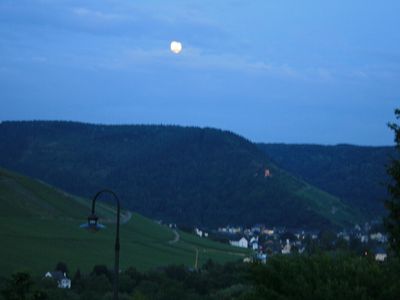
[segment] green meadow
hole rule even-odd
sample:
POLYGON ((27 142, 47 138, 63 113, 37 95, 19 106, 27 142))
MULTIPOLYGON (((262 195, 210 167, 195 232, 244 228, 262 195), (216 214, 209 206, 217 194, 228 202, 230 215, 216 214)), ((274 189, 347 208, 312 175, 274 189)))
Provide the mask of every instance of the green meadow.
MULTIPOLYGON (((112 267, 114 260, 115 225, 113 221, 115 217, 114 207, 99 202, 95 210, 100 217, 99 222, 105 224, 106 228, 95 233, 80 228, 81 224, 86 222, 86 218, 90 211, 90 201, 69 195, 46 184, 5 170, 0 169, 0 275, 8 275, 14 271, 27 270, 39 275, 54 268, 57 263, 61 261, 66 263, 71 271, 79 269, 88 273, 95 264, 103 264, 112 267)), ((229 261, 241 260, 250 253, 246 250, 235 248, 228 245, 218 243, 182 232, 178 232, 179 240, 176 239, 176 234, 169 228, 137 214, 124 211, 122 219, 121 232, 121 244, 120 267, 124 269, 131 266, 143 271, 172 264, 183 264, 189 267, 199 266, 209 259, 222 263, 229 261)))

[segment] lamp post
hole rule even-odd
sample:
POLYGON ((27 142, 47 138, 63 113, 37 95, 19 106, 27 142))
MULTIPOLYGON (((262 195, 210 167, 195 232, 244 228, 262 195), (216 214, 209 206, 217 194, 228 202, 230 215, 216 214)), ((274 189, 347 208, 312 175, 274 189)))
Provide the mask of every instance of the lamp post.
POLYGON ((92 201, 92 205, 91 214, 88 218, 88 222, 87 227, 90 230, 96 231, 101 228, 98 223, 98 218, 95 212, 95 206, 97 198, 102 194, 106 193, 111 194, 117 203, 117 218, 116 229, 115 252, 114 274, 113 291, 113 299, 118 300, 119 273, 119 262, 120 242, 119 238, 120 218, 120 202, 118 198, 114 192, 107 189, 105 189, 100 191, 93 197, 92 201))

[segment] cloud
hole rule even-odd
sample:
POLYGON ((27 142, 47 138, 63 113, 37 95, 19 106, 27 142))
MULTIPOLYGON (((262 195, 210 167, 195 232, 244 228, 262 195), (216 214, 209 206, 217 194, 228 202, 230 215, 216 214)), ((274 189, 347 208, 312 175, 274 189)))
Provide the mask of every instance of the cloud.
MULTIPOLYGON (((51 0, 33 1, 22 0, 20 1, 6 1, 0 4, 0 27, 2 50, 3 61, 13 61, 17 55, 29 60, 33 57, 36 63, 42 62, 74 65, 85 68, 127 70, 139 67, 150 70, 162 67, 229 71, 234 72, 244 72, 290 79, 324 82, 351 81, 364 81, 379 78, 399 78, 400 68, 394 62, 397 57, 387 56, 386 62, 381 61, 382 54, 378 53, 375 66, 362 67, 365 55, 360 55, 360 59, 355 63, 341 62, 342 56, 335 62, 325 65, 334 55, 329 53, 317 59, 309 53, 307 46, 280 42, 285 31, 275 27, 267 26, 271 21, 260 19, 258 23, 247 23, 243 26, 244 11, 249 11, 249 3, 243 2, 225 4, 208 1, 199 3, 182 1, 168 2, 160 1, 137 3, 128 0, 114 1, 79 1, 51 0), (175 58, 168 50, 168 45, 171 39, 183 40, 184 52, 175 58), (248 31, 249 37, 242 33, 248 31), (232 10, 232 6, 241 6, 232 10), (12 32, 7 28, 16 28, 12 32), (232 13, 238 14, 234 19, 232 13)), ((257 18, 255 9, 259 8, 259 4, 253 4, 251 11, 255 14, 250 17, 257 18)), ((324 53, 323 48, 314 48, 320 53, 324 53)))
POLYGON ((290 66, 286 64, 278 64, 268 63, 249 57, 227 53, 208 53, 201 49, 193 47, 188 47, 184 44, 182 53, 178 55, 172 54, 169 50, 167 41, 162 49, 161 47, 151 49, 137 48, 127 49, 115 55, 110 55, 91 61, 93 68, 101 69, 120 70, 154 70, 165 67, 180 69, 203 70, 233 72, 241 72, 273 76, 283 78, 301 78, 301 73, 290 66))
POLYGON ((84 18, 88 18, 92 20, 101 21, 106 21, 108 22, 111 21, 127 19, 125 18, 127 17, 121 14, 109 13, 105 13, 97 10, 93 10, 82 7, 77 7, 72 9, 73 14, 80 17, 84 18))

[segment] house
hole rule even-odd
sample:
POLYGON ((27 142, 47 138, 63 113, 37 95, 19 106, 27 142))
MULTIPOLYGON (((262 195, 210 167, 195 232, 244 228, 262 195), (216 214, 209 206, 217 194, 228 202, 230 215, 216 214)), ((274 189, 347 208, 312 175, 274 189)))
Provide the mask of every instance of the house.
POLYGON ((204 236, 203 235, 203 231, 197 228, 195 228, 195 232, 197 236, 198 235, 200 237, 204 236))
POLYGON ((288 238, 286 241, 286 245, 282 248, 281 253, 284 254, 290 254, 291 252, 291 246, 288 238))
POLYGON ((246 238, 244 237, 243 236, 240 240, 236 241, 229 241, 229 243, 233 246, 244 248, 248 248, 248 242, 246 238))
POLYGON ((228 226, 226 227, 220 227, 218 228, 218 232, 233 234, 237 234, 241 232, 242 230, 242 228, 240 227, 236 227, 228 226))
POLYGON ((203 230, 199 229, 200 228, 195 228, 195 234, 199 236, 200 237, 208 237, 208 233, 203 230))
POLYGON ((252 237, 249 242, 251 243, 249 244, 255 243, 253 242, 258 242, 258 237, 252 237))
POLYGON ((359 238, 362 243, 368 243, 369 237, 368 239, 368 235, 359 235, 359 238))
POLYGON ((384 262, 386 260, 387 256, 387 254, 385 253, 376 253, 375 256, 375 260, 380 262, 384 262))
POLYGON ((387 257, 387 252, 380 248, 375 251, 375 260, 379 262, 383 262, 385 261, 387 257))
POLYGON ((258 250, 259 246, 258 241, 258 237, 253 237, 251 238, 249 243, 252 249, 254 250, 258 250))
POLYGON ((62 273, 61 271, 55 271, 51 272, 47 272, 44 277, 45 278, 50 278, 56 281, 58 285, 58 288, 71 288, 71 281, 66 275, 66 273, 62 273))
POLYGON ((264 264, 266 263, 267 259, 267 254, 260 252, 261 253, 257 253, 256 258, 258 261, 264 264))
POLYGON ((218 232, 227 233, 228 231, 229 230, 225 227, 219 227, 218 230, 218 232))
POLYGON ((229 232, 232 234, 239 234, 242 230, 242 228, 240 227, 231 227, 233 228, 229 228, 229 232))
POLYGON ((263 232, 264 234, 270 236, 274 234, 274 230, 272 229, 264 229, 263 232))
POLYGON ((386 242, 387 240, 386 236, 379 232, 375 233, 370 234, 370 239, 382 243, 386 242))

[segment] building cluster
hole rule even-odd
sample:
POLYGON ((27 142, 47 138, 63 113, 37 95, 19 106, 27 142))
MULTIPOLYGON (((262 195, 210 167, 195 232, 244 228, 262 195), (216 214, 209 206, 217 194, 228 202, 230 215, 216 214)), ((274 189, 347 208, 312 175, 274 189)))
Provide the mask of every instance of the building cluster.
POLYGON ((64 272, 58 271, 49 271, 45 273, 44 278, 50 279, 55 281, 57 283, 57 287, 60 288, 67 288, 67 289, 71 288, 71 279, 66 276, 68 275, 64 272))
MULTIPOLYGON (((305 252, 305 246, 304 241, 307 236, 312 239, 318 239, 318 233, 313 231, 298 230, 294 231, 276 227, 267 227, 261 224, 257 224, 249 228, 226 226, 217 229, 218 235, 225 235, 229 239, 229 243, 233 246, 244 248, 249 248, 253 250, 254 256, 251 260, 257 260, 265 263, 269 256, 279 254, 290 254, 294 252, 301 253, 305 252)), ((249 259, 245 259, 247 262, 249 259)))
POLYGON ((345 230, 338 232, 337 237, 350 242, 351 240, 359 242, 365 250, 363 255, 373 255, 376 261, 384 262, 387 258, 387 252, 386 250, 388 242, 388 236, 384 233, 380 222, 372 221, 373 222, 368 222, 362 225, 355 225, 352 229, 345 230))
POLYGON ((200 228, 195 228, 195 234, 200 237, 208 237, 208 232, 207 232, 204 230, 198 229, 200 228))
POLYGON ((357 225, 352 228, 331 233, 329 237, 316 230, 292 229, 288 229, 276 227, 266 227, 265 225, 259 224, 246 228, 239 226, 232 226, 220 227, 215 232, 217 235, 226 237, 231 245, 237 247, 252 249, 254 254, 255 259, 265 262, 269 256, 279 254, 287 255, 293 253, 302 253, 313 246, 326 247, 330 249, 340 248, 340 242, 344 243, 350 250, 353 244, 357 244, 361 254, 368 255, 373 255, 377 261, 385 261, 387 257, 385 249, 387 246, 387 237, 379 228, 376 224, 366 223, 363 225, 357 225))

